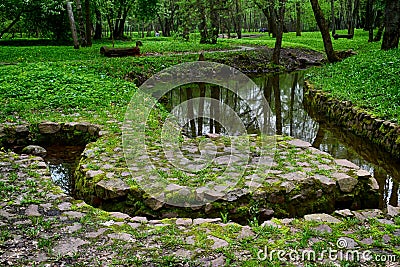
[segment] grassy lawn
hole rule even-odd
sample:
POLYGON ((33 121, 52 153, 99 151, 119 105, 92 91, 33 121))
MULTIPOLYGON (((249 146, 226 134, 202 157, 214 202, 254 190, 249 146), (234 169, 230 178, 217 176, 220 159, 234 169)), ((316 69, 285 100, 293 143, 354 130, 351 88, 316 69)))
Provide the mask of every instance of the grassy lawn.
MULTIPOLYGON (((1 46, 0 57, 0 102, 3 106, 0 113, 0 121, 16 121, 23 120, 34 122, 46 119, 66 121, 73 120, 87 120, 99 123, 107 117, 122 119, 125 106, 136 87, 131 81, 144 81, 153 74, 165 68, 179 63, 197 60, 197 54, 173 54, 177 52, 196 52, 210 50, 232 49, 240 45, 274 47, 274 41, 267 33, 258 38, 228 39, 219 39, 219 45, 199 45, 195 35, 192 42, 184 42, 168 38, 144 38, 141 52, 151 54, 148 56, 120 58, 106 58, 100 55, 99 48, 104 45, 111 46, 111 41, 105 40, 95 43, 92 47, 75 50, 70 46, 1 46), (4 65, 4 63, 19 63, 16 65, 4 65)), ((333 41, 336 50, 352 49, 360 53, 337 64, 328 64, 324 67, 311 70, 308 77, 317 87, 325 90, 337 98, 349 100, 356 104, 369 110, 373 113, 386 119, 399 120, 400 87, 399 76, 400 63, 398 50, 385 52, 379 50, 380 43, 367 43, 367 32, 358 29, 353 40, 342 39, 333 41)), ((323 45, 319 32, 304 32, 300 38, 293 33, 284 34, 283 47, 298 47, 307 48, 323 52, 323 45)), ((212 53, 211 59, 228 58, 235 54, 251 53, 251 52, 212 53)), ((127 46, 134 46, 135 40, 128 42, 116 41, 116 47, 127 46)))

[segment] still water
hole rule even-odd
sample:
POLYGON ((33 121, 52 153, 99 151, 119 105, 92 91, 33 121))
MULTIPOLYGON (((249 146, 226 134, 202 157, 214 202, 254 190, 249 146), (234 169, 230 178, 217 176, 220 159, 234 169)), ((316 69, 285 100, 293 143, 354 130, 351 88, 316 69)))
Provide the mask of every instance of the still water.
POLYGON ((362 168, 371 172, 378 181, 382 197, 379 205, 383 209, 388 202, 393 206, 398 206, 400 201, 399 196, 400 162, 369 141, 353 134, 347 130, 335 125, 324 118, 315 118, 312 110, 306 110, 304 105, 303 88, 304 71, 286 74, 274 75, 263 75, 251 77, 257 86, 250 87, 247 93, 250 99, 261 99, 255 103, 247 103, 230 90, 212 85, 198 84, 192 84, 177 88, 169 92, 162 103, 166 105, 168 110, 173 111, 178 118, 180 114, 191 114, 192 120, 180 122, 184 134, 191 137, 212 133, 225 134, 232 134, 217 121, 229 121, 226 110, 233 109, 239 116, 248 133, 259 133, 263 123, 271 125, 276 133, 290 136, 310 142, 313 146, 332 155, 336 158, 348 159, 362 168), (266 112, 259 114, 259 106, 263 97, 267 100, 271 113, 266 112), (196 104, 184 105, 183 109, 179 110, 183 103, 190 103, 189 99, 200 98, 206 99, 206 101, 191 102, 196 104), (215 105, 215 100, 219 102, 224 105, 215 105), (209 117, 201 116, 208 113, 209 117), (214 100, 207 102, 207 98, 214 100))

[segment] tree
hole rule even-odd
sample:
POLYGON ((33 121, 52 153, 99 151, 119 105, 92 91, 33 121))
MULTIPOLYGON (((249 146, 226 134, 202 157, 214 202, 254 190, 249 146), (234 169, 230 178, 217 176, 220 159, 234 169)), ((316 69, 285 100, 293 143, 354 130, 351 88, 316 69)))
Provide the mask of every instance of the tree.
POLYGON ((329 31, 328 25, 326 21, 323 13, 318 2, 318 0, 310 0, 316 21, 322 35, 325 51, 327 55, 328 61, 332 63, 335 62, 340 61, 340 59, 337 55, 333 48, 333 46, 329 31))
POLYGON ((381 50, 387 50, 395 48, 398 48, 400 33, 400 4, 399 0, 386 0, 385 19, 385 30, 382 43, 381 50))
POLYGON ((285 9, 285 4, 286 0, 279 0, 278 6, 277 19, 277 32, 274 50, 273 52, 272 61, 274 64, 279 65, 280 53, 281 48, 282 44, 283 32, 284 19, 285 9))

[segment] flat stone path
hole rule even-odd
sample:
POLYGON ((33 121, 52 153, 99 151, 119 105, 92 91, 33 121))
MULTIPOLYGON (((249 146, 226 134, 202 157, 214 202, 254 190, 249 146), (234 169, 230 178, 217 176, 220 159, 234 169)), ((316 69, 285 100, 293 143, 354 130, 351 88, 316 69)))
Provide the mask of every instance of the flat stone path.
POLYGON ((231 222, 216 218, 150 220, 145 217, 133 217, 118 212, 110 213, 92 207, 66 195, 52 183, 49 173, 41 158, 0 151, 0 266, 222 266, 226 264, 237 266, 247 265, 256 266, 281 265, 289 262, 297 266, 303 266, 307 263, 329 262, 339 264, 339 259, 322 258, 321 261, 304 261, 289 258, 288 254, 283 258, 267 257, 273 249, 280 249, 287 252, 296 249, 298 253, 312 249, 319 252, 324 248, 338 249, 342 251, 352 250, 371 252, 375 262, 362 257, 358 266, 397 266, 400 253, 400 220, 398 208, 390 207, 387 214, 379 210, 352 211, 348 210, 337 211, 333 214, 318 214, 308 215, 303 219, 273 219, 266 221, 261 225, 249 219, 249 226, 242 226, 231 222), (384 261, 376 261, 378 256, 384 261))

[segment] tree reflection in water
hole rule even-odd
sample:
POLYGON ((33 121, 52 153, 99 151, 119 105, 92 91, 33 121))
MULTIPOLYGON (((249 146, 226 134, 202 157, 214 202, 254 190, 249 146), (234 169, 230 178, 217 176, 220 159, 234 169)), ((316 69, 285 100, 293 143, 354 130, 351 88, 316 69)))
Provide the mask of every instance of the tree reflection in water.
POLYGON ((200 136, 209 133, 227 134, 226 128, 217 121, 229 122, 229 118, 224 117, 228 106, 236 112, 245 126, 248 133, 260 133, 260 129, 268 125, 274 129, 277 134, 287 135, 310 142, 313 146, 331 154, 336 158, 345 158, 373 173, 379 184, 382 195, 381 208, 388 203, 398 207, 399 198, 400 165, 398 161, 368 141, 325 121, 325 118, 316 118, 307 106, 307 100, 303 98, 303 82, 304 72, 295 72, 295 73, 275 75, 262 75, 251 78, 258 86, 248 91, 248 99, 259 99, 253 103, 248 103, 244 101, 233 91, 213 85, 201 83, 182 86, 169 92, 165 104, 168 110, 172 110, 176 107, 175 114, 178 118, 189 116, 195 119, 180 122, 184 134, 190 137, 200 136), (268 101, 272 114, 261 108, 263 96, 268 101), (179 105, 187 100, 198 98, 198 101, 185 105, 179 105), (217 105, 209 98, 219 101, 222 105, 217 105), (206 117, 205 113, 209 115, 212 119, 206 117))

